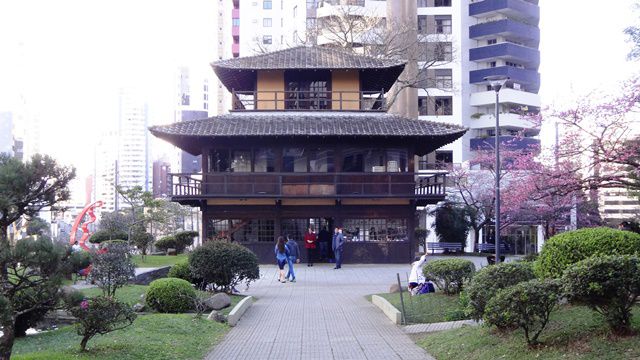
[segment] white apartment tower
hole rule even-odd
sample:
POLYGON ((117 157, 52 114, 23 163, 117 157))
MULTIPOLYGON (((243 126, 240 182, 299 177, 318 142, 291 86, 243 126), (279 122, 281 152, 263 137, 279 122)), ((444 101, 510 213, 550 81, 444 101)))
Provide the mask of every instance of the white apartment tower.
POLYGON ((144 191, 150 191, 152 187, 152 165, 150 161, 148 132, 147 103, 140 91, 132 88, 122 88, 119 94, 119 115, 117 121, 101 137, 96 148, 95 170, 96 188, 96 200, 102 200, 104 204, 102 211, 110 212, 127 206, 115 192, 116 184, 126 189, 136 186, 141 186, 144 191))

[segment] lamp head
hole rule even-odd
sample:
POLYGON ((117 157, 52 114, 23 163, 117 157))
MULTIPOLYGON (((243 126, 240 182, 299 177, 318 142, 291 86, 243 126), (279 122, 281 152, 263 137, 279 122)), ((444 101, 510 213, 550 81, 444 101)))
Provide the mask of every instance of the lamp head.
POLYGON ((483 79, 483 80, 488 82, 494 91, 499 92, 500 90, 506 83, 510 78, 506 76, 502 75, 491 75, 493 76, 488 76, 483 79))

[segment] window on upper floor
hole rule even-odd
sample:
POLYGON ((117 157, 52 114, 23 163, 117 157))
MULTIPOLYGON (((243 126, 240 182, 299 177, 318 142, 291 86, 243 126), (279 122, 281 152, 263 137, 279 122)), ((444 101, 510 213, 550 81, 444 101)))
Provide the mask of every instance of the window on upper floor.
POLYGON ((320 110, 331 109, 331 72, 319 70, 310 73, 302 71, 285 71, 285 84, 286 90, 285 109, 311 109, 320 110))
POLYGON ((238 18, 233 18, 232 21, 232 26, 240 26, 240 19, 238 18))
POLYGON ((266 45, 268 45, 272 44, 272 35, 263 35, 263 38, 262 43, 266 45))
POLYGON ((434 7, 450 7, 451 5, 451 0, 434 0, 434 7))
POLYGON ((497 64, 496 61, 491 61, 493 62, 489 62, 488 64, 490 68, 495 68, 497 64))
POLYGON ((450 15, 436 15, 435 18, 435 33, 440 34, 451 34, 452 32, 452 20, 450 15))
POLYGON ((435 43, 431 43, 433 48, 433 55, 432 59, 436 61, 452 61, 452 51, 453 51, 451 42, 437 42, 435 43))
POLYGON ((453 151, 447 150, 437 150, 435 154, 436 162, 436 163, 441 164, 452 164, 453 162, 453 151))
POLYGON ((272 9, 272 1, 270 0, 263 0, 263 9, 272 9))
POLYGON ((418 101, 419 111, 420 115, 434 116, 453 115, 453 108, 452 110, 453 101, 452 97, 419 97, 418 101))
POLYGON ((272 18, 263 18, 263 27, 272 27, 272 18))
POLYGON ((452 69, 435 69, 435 87, 441 89, 451 89, 452 87, 452 69))
POLYGON ((488 39, 487 42, 488 45, 492 45, 497 43, 497 39, 488 39))
POLYGON ((417 7, 419 8, 424 7, 428 7, 428 1, 426 0, 417 0, 417 7))
POLYGON ((427 15, 418 15, 418 24, 417 29, 418 33, 423 34, 427 33, 427 29, 428 17, 427 15))

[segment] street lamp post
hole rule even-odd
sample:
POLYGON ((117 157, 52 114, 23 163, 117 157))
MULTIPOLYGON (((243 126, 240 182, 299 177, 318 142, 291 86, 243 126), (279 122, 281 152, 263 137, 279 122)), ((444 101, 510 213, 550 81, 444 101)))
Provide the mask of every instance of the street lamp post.
POLYGON ((495 227, 494 233, 495 243, 495 262, 497 265, 500 261, 500 146, 499 107, 499 92, 509 79, 509 77, 498 75, 490 76, 484 78, 495 92, 496 96, 495 105, 495 116, 496 120, 495 125, 495 157, 496 161, 495 166, 495 227))

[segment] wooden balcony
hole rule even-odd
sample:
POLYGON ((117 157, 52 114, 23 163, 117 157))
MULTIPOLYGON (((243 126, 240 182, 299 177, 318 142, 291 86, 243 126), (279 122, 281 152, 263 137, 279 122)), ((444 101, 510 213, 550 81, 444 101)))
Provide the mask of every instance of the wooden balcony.
POLYGON ((169 174, 172 200, 187 203, 191 201, 218 198, 235 199, 258 198, 288 199, 303 198, 359 199, 405 199, 414 200, 419 205, 433 203, 444 200, 446 175, 441 173, 427 175, 414 173, 211 173, 205 174, 169 174))
POLYGON ((232 111, 346 111, 365 111, 382 112, 386 111, 386 103, 383 90, 377 91, 234 91, 232 93, 232 111))

